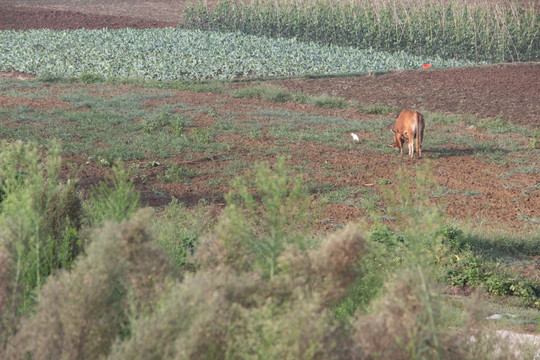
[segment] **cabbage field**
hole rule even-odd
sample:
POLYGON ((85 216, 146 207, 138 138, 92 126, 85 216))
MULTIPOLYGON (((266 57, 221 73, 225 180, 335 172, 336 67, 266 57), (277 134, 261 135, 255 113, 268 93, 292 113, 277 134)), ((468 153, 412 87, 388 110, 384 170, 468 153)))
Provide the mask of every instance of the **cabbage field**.
POLYGON ((87 74, 95 74, 106 78, 115 77, 129 77, 162 80, 192 80, 310 76, 333 75, 353 73, 382 72, 390 70, 419 69, 425 62, 439 68, 473 65, 472 62, 415 56, 402 52, 391 53, 369 49, 363 50, 357 48, 302 42, 292 39, 261 37, 234 33, 194 30, 183 30, 175 28, 137 30, 128 28, 117 30, 88 30, 66 31, 42 30, 0 32, 0 71, 18 71, 43 76, 76 77, 87 74))

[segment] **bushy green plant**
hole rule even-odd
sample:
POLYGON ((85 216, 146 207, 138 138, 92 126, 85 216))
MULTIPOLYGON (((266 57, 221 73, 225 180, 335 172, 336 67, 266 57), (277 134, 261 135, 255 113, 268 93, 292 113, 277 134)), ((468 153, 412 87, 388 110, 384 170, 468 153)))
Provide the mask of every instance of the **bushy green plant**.
POLYGON ((391 249, 395 248, 397 246, 403 246, 404 242, 403 234, 396 233, 388 226, 380 224, 375 224, 370 231, 370 240, 373 241, 378 242, 386 246, 391 249))
POLYGON ((9 143, 3 142, 0 146, 0 185, 5 195, 0 205, 0 239, 13 267, 9 272, 13 275, 10 279, 12 292, 9 296, 10 312, 19 315, 28 311, 34 305, 34 293, 54 270, 60 268, 69 268, 72 261, 81 250, 78 234, 82 218, 82 207, 78 192, 78 183, 72 180, 63 185, 59 180, 60 159, 58 146, 53 145, 47 153, 42 154, 40 149, 34 144, 26 144, 22 142, 9 143))
POLYGON ((197 174, 196 172, 188 167, 180 165, 174 164, 169 164, 166 169, 162 177, 163 182, 179 182, 184 184, 188 184, 191 178, 196 176, 197 174))
POLYGON ((439 253, 440 257, 437 265, 440 281, 452 285, 464 287, 481 287, 489 293, 499 296, 514 296, 527 306, 538 307, 540 303, 540 284, 527 279, 501 267, 495 262, 476 252, 462 230, 454 226, 443 226, 438 233, 441 237, 443 243, 446 247, 445 251, 439 253))
POLYGON ((249 358, 272 359, 342 359, 349 347, 346 328, 332 321, 327 310, 327 304, 341 298, 347 288, 361 274, 355 270, 365 250, 365 243, 357 229, 349 228, 326 239, 320 249, 303 249, 295 243, 289 244, 278 260, 279 271, 270 279, 260 270, 246 269, 238 271, 239 266, 234 261, 243 261, 243 251, 249 252, 248 248, 237 250, 237 259, 231 259, 223 254, 230 245, 215 234, 206 238, 202 246, 197 249, 201 269, 181 283, 173 285, 163 298, 158 309, 153 313, 139 319, 135 323, 133 335, 113 348, 110 359, 146 359, 150 358, 169 359, 226 359, 249 358))
POLYGON ((358 358, 408 359, 493 359, 497 350, 511 359, 515 358, 503 342, 499 341, 499 348, 495 350, 495 340, 477 319, 481 316, 473 313, 469 314, 467 323, 458 329, 447 326, 451 320, 444 311, 444 303, 436 284, 430 276, 430 270, 413 264, 400 268, 399 275, 384 284, 383 296, 375 301, 367 315, 359 316, 353 324, 354 352, 363 355, 358 358))
POLYGON ((257 264, 271 279, 277 272, 277 259, 288 244, 296 244, 302 247, 306 247, 307 235, 309 228, 309 221, 312 215, 311 208, 312 199, 308 194, 300 178, 290 177, 285 166, 285 159, 281 158, 271 167, 265 164, 256 164, 253 172, 244 177, 238 178, 233 182, 231 191, 226 195, 227 207, 225 211, 226 222, 221 223, 223 236, 229 241, 247 249, 251 255, 255 256, 257 264))
POLYGON ((84 205, 86 216, 86 221, 93 226, 97 226, 107 220, 110 220, 119 222, 129 218, 140 206, 140 195, 136 190, 129 171, 125 168, 122 161, 112 167, 112 172, 105 181, 96 186, 92 187, 89 192, 90 198, 84 205))
POLYGON ((181 116, 171 114, 171 112, 166 110, 162 110, 151 114, 148 119, 144 119, 141 121, 142 131, 145 133, 153 133, 157 131, 162 131, 166 130, 170 127, 176 135, 182 135, 184 131, 184 121, 181 116))
POLYGON ((196 265, 192 258, 198 246, 200 237, 209 232, 214 228, 221 210, 216 206, 207 204, 205 201, 200 201, 195 209, 189 209, 174 197, 160 215, 153 223, 157 237, 158 243, 169 256, 172 268, 176 270, 177 274, 181 275, 185 272, 192 272, 196 270, 196 265))
POLYGON ((480 286, 486 280, 489 275, 488 269, 485 265, 483 259, 470 250, 465 250, 457 253, 449 254, 448 263, 441 267, 440 271, 444 274, 443 279, 445 281, 451 285, 464 286, 480 286))
POLYGON ((451 250, 457 250, 464 249, 466 245, 466 242, 464 238, 464 232, 459 228, 455 226, 449 225, 444 225, 436 232, 441 238, 442 244, 448 245, 451 250))

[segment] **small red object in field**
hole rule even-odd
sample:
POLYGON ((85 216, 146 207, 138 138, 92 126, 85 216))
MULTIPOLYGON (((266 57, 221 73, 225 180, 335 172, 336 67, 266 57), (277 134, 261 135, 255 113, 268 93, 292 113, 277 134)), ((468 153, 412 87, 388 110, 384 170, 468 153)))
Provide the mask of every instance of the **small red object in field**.
POLYGON ((426 63, 425 62, 422 66, 423 69, 426 69, 431 67, 433 65, 426 63))

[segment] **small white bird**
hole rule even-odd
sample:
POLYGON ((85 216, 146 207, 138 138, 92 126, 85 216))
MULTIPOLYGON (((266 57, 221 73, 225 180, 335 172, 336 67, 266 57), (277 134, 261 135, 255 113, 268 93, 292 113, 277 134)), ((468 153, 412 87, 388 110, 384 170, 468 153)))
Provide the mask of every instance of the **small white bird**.
POLYGON ((359 141, 359 138, 357 134, 353 133, 351 133, 351 135, 355 141, 359 141))

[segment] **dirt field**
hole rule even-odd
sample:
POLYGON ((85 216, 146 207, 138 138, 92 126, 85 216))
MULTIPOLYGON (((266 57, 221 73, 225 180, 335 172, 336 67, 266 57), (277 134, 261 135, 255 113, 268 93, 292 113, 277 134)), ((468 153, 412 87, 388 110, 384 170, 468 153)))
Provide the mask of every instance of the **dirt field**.
MULTIPOLYGON (((476 115, 480 119, 499 116, 508 121, 527 126, 532 132, 540 128, 540 63, 528 63, 442 70, 395 72, 383 75, 345 78, 299 79, 273 82, 289 90, 315 95, 326 94, 360 101, 363 105, 382 104, 404 108, 423 109, 444 113, 476 115)), ((506 178, 495 176, 510 170, 512 165, 501 166, 476 157, 469 149, 449 143, 443 157, 439 155, 443 149, 425 149, 425 158, 430 158, 430 153, 438 155, 434 167, 436 180, 449 189, 460 190, 445 197, 448 214, 461 220, 482 218, 488 223, 506 226, 518 230, 527 224, 522 218, 540 219, 540 177, 537 172, 519 174, 506 178), (475 191, 482 196, 464 196, 463 191, 475 191)), ((49 2, 48 8, 41 7, 41 1, 24 1, 25 7, 14 7, 15 1, 8 1, 0 6, 0 30, 11 29, 23 30, 36 28, 67 29, 84 28, 88 29, 133 27, 137 28, 174 26, 180 16, 183 2, 173 1, 133 1, 130 6, 118 1, 105 6, 103 1, 86 1, 84 6, 73 6, 73 1, 49 2)), ((388 167, 397 165, 399 159, 396 154, 366 157, 361 149, 343 150, 321 147, 302 148, 303 160, 316 164, 326 160, 336 171, 336 178, 326 179, 322 171, 312 175, 321 181, 332 181, 344 186, 373 186, 373 179, 381 179, 388 175, 388 167), (360 166, 366 169, 365 175, 351 178, 343 171, 353 166, 360 166)), ((151 205, 162 205, 175 196, 190 204, 203 196, 221 197, 225 189, 208 187, 208 178, 201 177, 193 179, 189 187, 181 184, 152 182, 138 183, 145 202, 151 205), (158 188, 163 192, 158 195, 150 189, 158 188)), ((260 100, 233 99, 224 95, 193 93, 177 91, 178 98, 185 102, 199 103, 203 102, 220 107, 250 109, 262 105, 260 100)), ((342 204, 334 204, 328 211, 327 217, 338 223, 352 221, 363 215, 360 209, 342 204)), ((351 118, 360 116, 353 110, 322 110, 314 107, 288 103, 281 105, 264 105, 351 118)), ((85 167, 80 176, 85 187, 100 180, 102 169, 95 167, 85 167)), ((189 165, 201 170, 208 166, 216 166, 217 159, 210 165, 207 160, 189 165)), ((1 107, 20 100, 0 96, 1 107)), ((38 105, 46 108, 58 106, 57 99, 51 99, 50 104, 42 103, 38 105)), ((252 146, 267 146, 268 139, 252 141, 252 146)), ((472 128, 472 136, 482 141, 482 132, 472 128)), ((427 137, 433 131, 427 118, 427 137)), ((258 161, 249 155, 245 153, 246 160, 258 161)), ((2 76, 25 76, 22 74, 2 74, 2 76)), ((86 159, 71 159, 76 163, 82 163, 86 159)))

